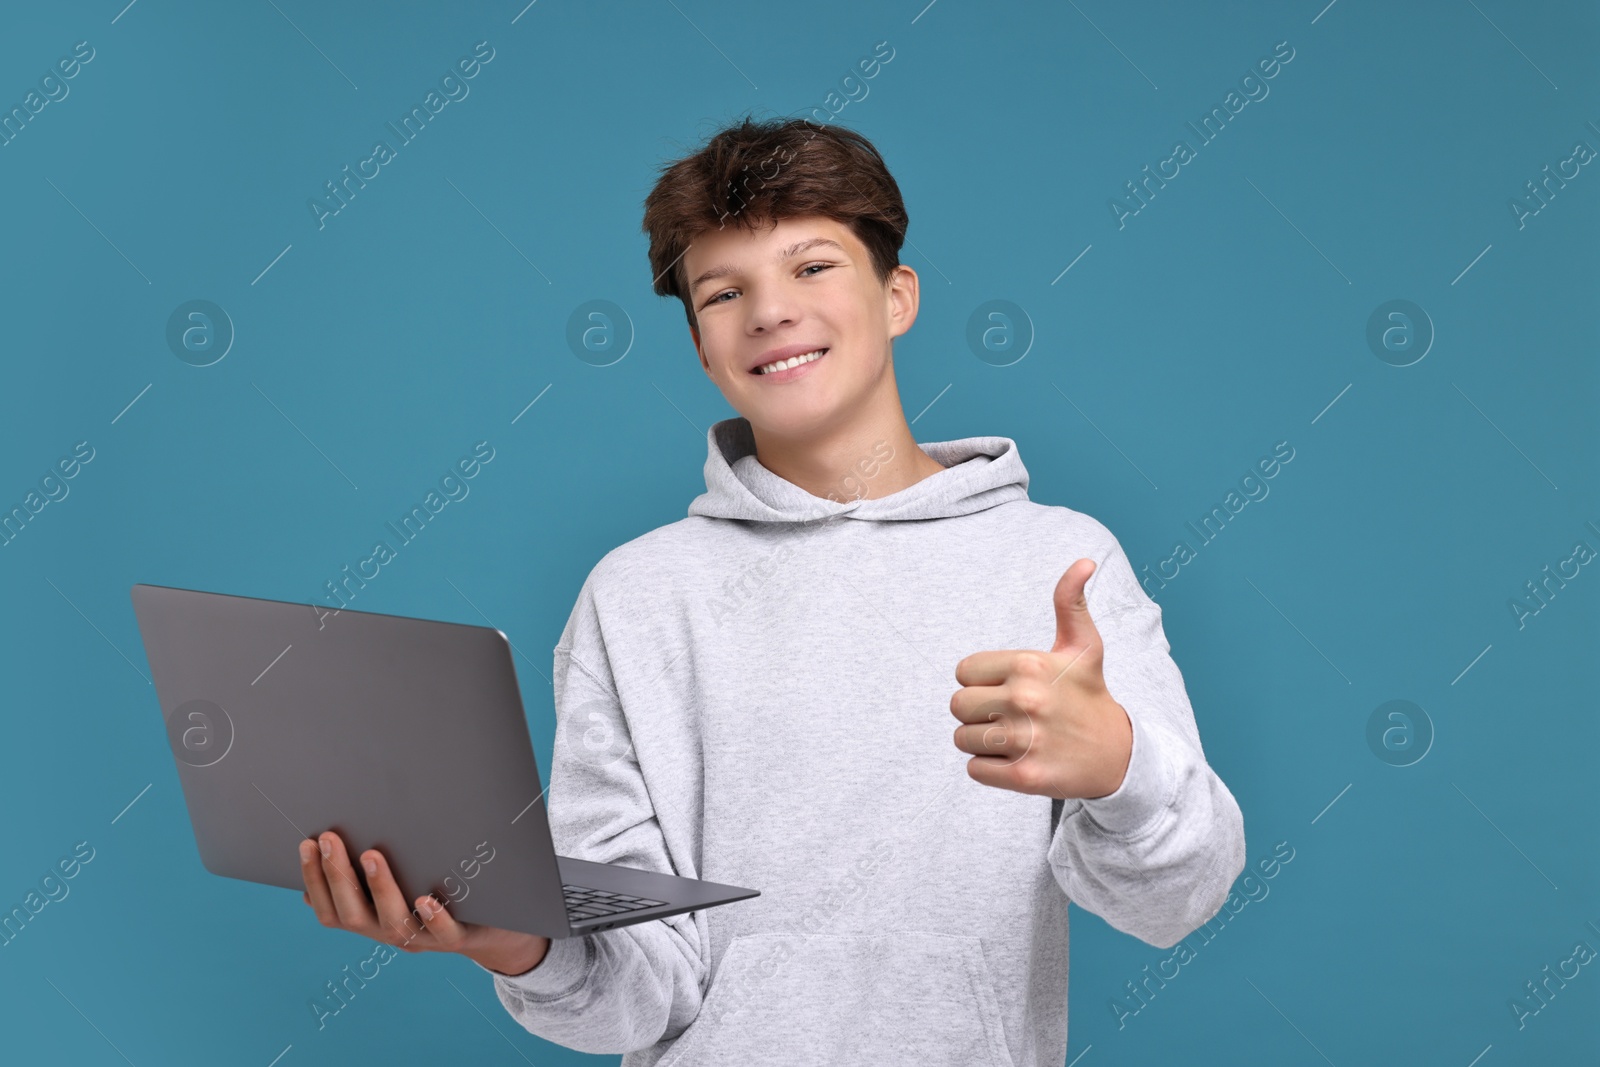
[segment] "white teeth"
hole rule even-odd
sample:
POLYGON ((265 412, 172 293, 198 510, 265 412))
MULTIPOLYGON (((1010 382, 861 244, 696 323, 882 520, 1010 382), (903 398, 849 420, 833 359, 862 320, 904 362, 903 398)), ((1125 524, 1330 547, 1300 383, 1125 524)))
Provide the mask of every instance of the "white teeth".
POLYGON ((813 361, 821 356, 825 350, 821 349, 812 352, 773 363, 757 368, 757 373, 766 374, 788 369, 809 362, 813 361))

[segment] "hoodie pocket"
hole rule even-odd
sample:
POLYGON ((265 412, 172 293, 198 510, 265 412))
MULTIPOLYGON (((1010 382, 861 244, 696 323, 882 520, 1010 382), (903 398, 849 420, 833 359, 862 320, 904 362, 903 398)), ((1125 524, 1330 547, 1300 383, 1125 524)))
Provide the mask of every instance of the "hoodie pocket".
POLYGON ((911 1063, 973 1067, 1014 1067, 1005 1044, 996 991, 978 937, 914 931, 858 934, 756 933, 736 936, 724 952, 699 1013, 658 1062, 658 1067, 744 1067, 754 1064, 825 1065, 848 1063, 911 1063))

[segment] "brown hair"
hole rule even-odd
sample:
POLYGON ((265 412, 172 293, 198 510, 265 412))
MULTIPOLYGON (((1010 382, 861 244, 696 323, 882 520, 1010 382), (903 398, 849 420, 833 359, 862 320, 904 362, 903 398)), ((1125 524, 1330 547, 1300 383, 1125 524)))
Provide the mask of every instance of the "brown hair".
POLYGON ((819 125, 807 119, 754 121, 748 116, 716 133, 697 152, 663 165, 658 180, 645 200, 643 230, 648 235, 654 292, 682 300, 690 326, 697 325, 682 258, 696 237, 731 223, 751 231, 773 220, 808 215, 828 217, 847 226, 866 247, 880 283, 886 283, 904 239, 909 221, 900 192, 877 149, 864 136, 844 127, 819 125))

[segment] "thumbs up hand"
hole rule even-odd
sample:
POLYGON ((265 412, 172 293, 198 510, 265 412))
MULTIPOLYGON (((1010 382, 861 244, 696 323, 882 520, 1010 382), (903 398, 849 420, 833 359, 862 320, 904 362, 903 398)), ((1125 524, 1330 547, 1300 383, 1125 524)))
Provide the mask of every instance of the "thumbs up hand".
POLYGON ((1057 798, 1101 798, 1119 789, 1132 753, 1132 725, 1124 708, 1108 693, 1102 673, 1103 643, 1087 608, 1083 587, 1096 568, 1093 559, 1079 559, 1065 572, 1054 589, 1057 635, 1051 651, 1005 650, 975 652, 957 663, 955 680, 963 686, 951 697, 951 712, 962 724, 954 732, 955 747, 974 756, 967 764, 968 775, 984 785, 1057 798))

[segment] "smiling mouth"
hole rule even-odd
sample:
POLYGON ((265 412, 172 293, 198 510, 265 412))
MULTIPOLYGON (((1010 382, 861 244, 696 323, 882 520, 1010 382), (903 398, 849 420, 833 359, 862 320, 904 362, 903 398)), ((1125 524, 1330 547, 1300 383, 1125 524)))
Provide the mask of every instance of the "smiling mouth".
POLYGON ((806 363, 813 362, 825 355, 830 350, 825 347, 809 353, 757 367, 752 369, 751 373, 761 375, 774 373, 800 366, 806 363))

